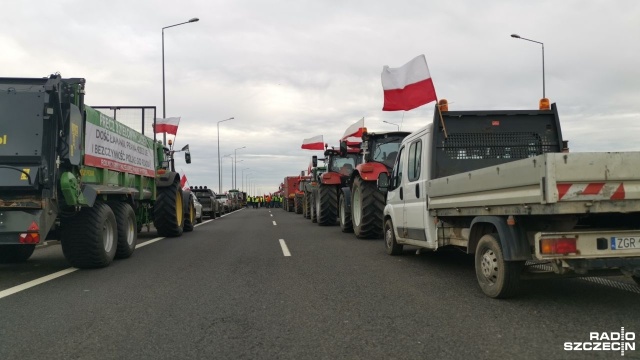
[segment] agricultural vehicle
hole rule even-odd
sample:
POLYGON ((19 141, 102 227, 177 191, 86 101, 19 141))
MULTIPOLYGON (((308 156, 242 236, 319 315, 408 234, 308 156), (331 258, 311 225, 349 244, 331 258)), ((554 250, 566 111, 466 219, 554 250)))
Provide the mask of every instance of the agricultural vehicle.
POLYGON ((85 79, 77 78, 63 79, 58 73, 47 78, 0 78, 0 201, 0 263, 26 261, 33 253, 36 245, 47 239, 59 239, 64 255, 73 267, 84 268, 106 267, 115 258, 129 258, 135 250, 138 231, 153 222, 160 236, 179 236, 185 231, 192 231, 195 223, 195 211, 189 193, 183 192, 180 185, 180 176, 174 169, 174 153, 184 151, 186 163, 191 163, 188 145, 178 151, 168 148, 139 132, 84 104, 85 79))
POLYGON ((318 180, 321 175, 326 171, 326 166, 320 167, 316 166, 314 167, 310 167, 309 174, 309 179, 304 181, 300 181, 300 189, 303 193, 303 216, 308 219, 311 219, 313 223, 317 222, 315 211, 315 207, 311 206, 312 204, 312 198, 313 194, 317 191, 319 181, 318 180))
MULTIPOLYGON (((351 174, 349 179, 340 190, 339 205, 339 224, 343 232, 353 232, 359 238, 383 238, 383 215, 386 194, 378 189, 376 182, 379 174, 384 173, 388 175, 395 161, 402 140, 411 133, 407 132, 399 132, 369 133, 364 129, 361 142, 356 145, 359 149, 362 160, 351 174)), ((340 154, 344 156, 352 149, 348 145, 344 138, 340 143, 340 154)))
MULTIPOLYGON (((361 156, 359 156, 359 149, 352 148, 346 149, 343 153, 339 149, 331 148, 327 148, 324 153, 325 159, 319 159, 324 161, 328 170, 318 177, 318 187, 312 194, 312 221, 314 216, 314 212, 318 224, 322 226, 336 225, 338 218, 338 204, 340 196, 340 190, 344 187, 349 187, 348 183, 355 168, 361 161, 361 156)), ((317 167, 318 159, 316 155, 312 157, 313 166, 317 167)))
POLYGON ((282 207, 284 211, 293 212, 295 209, 295 202, 296 190, 298 189, 298 185, 300 181, 300 176, 286 176, 281 186, 282 196, 282 207))

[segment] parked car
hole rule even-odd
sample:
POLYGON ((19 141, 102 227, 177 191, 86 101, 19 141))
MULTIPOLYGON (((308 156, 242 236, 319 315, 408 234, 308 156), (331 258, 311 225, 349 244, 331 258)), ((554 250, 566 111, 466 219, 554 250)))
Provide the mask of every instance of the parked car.
POLYGON ((198 200, 202 205, 203 209, 203 215, 215 219, 217 215, 218 217, 220 212, 219 208, 219 204, 216 200, 216 193, 206 186, 191 186, 190 188, 193 193, 197 196, 198 200))
POLYGON ((203 220, 203 207, 201 203, 198 200, 196 196, 191 196, 192 202, 193 202, 196 214, 196 221, 197 223, 201 223, 203 220))
POLYGON ((225 214, 231 211, 230 202, 228 198, 227 194, 218 194, 216 195, 217 203, 218 201, 220 207, 221 215, 225 214))

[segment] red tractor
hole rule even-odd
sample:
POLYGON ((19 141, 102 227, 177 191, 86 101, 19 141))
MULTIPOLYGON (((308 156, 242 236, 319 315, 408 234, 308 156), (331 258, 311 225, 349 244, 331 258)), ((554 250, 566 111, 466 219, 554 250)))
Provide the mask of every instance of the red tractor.
POLYGON ((394 163, 402 140, 411 132, 400 132, 368 133, 365 127, 361 137, 363 141, 357 145, 352 143, 347 144, 347 140, 343 138, 340 143, 340 151, 342 155, 351 152, 353 147, 357 147, 362 159, 351 174, 349 179, 340 190, 339 215, 340 226, 343 232, 353 232, 359 238, 383 238, 383 213, 386 201, 385 194, 377 189, 376 181, 380 173, 389 173, 394 163))

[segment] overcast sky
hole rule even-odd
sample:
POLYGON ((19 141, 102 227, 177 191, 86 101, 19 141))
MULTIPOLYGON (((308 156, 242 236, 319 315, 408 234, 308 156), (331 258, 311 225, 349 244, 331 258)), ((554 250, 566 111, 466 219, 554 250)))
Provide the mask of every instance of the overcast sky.
MULTIPOLYGON (((563 133, 573 151, 640 151, 640 0, 599 1, 468 1, 294 0, 282 1, 234 0, 128 1, 116 0, 35 0, 27 1, 4 1, 0 13, 0 77, 44 77, 59 71, 63 77, 85 77, 87 105, 155 105, 162 116, 162 28, 197 17, 201 21, 165 29, 166 116, 181 116, 176 146, 191 145, 192 165, 179 160, 176 168, 185 172, 190 184, 218 188, 217 122, 234 116, 235 120, 220 123, 220 156, 237 152, 237 185, 242 188, 242 172, 261 193, 275 191, 286 175, 295 175, 308 167, 311 156, 322 152, 301 150, 302 139, 322 134, 329 145, 335 145, 347 127, 362 117, 369 131, 389 131, 397 129, 382 120, 401 124, 402 130, 413 131, 432 121, 433 103, 407 112, 383 112, 380 75, 384 65, 398 68, 419 54, 425 54, 438 96, 450 100, 450 110, 536 109, 542 94, 542 56, 541 45, 509 37, 513 33, 545 43, 546 96, 558 105, 563 133)), ((231 188, 231 158, 222 158, 223 190, 231 188)))

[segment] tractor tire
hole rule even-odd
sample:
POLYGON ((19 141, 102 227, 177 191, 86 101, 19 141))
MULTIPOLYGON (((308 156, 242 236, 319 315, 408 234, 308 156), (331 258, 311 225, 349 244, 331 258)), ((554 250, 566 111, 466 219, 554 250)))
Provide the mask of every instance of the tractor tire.
POLYGON ((80 212, 69 218, 64 218, 61 228, 61 244, 64 256, 72 266, 79 268, 99 268, 108 266, 114 258, 118 247, 118 235, 116 218, 112 210, 106 203, 96 202, 93 207, 82 208, 80 212))
POLYGON ((403 251, 403 245, 397 243, 393 227, 393 223, 391 219, 386 219, 384 226, 384 231, 385 247, 387 254, 392 255, 401 255, 403 251))
POLYGON ((302 214, 303 210, 303 199, 300 197, 296 196, 295 199, 295 213, 298 214, 302 214))
POLYGON ((316 201, 316 193, 311 193, 310 206, 310 218, 312 222, 313 223, 317 223, 316 201))
POLYGON ((475 269, 478 282, 483 292, 488 296, 494 298, 506 298, 514 296, 519 290, 520 276, 524 266, 524 261, 505 261, 504 258, 498 234, 485 234, 479 241, 476 248, 475 259, 475 269))
POLYGON ((352 220, 351 209, 347 207, 345 198, 344 193, 342 193, 339 200, 339 223, 342 233, 349 233, 353 232, 353 227, 352 220))
POLYGON ((337 221, 338 200, 336 186, 334 185, 320 185, 318 191, 319 199, 316 199, 317 224, 321 226, 331 226, 336 225, 337 221))
POLYGON ((183 210, 183 203, 182 192, 178 182, 174 182, 173 184, 167 187, 157 188, 158 194, 157 199, 154 205, 154 225, 156 228, 159 236, 166 237, 176 237, 182 235, 184 222, 183 210))
POLYGON ((385 195, 378 190, 375 182, 362 180, 360 177, 356 177, 353 183, 351 208, 354 234, 359 238, 383 238, 383 216, 385 204, 385 195))
POLYGON ((138 231, 135 212, 129 203, 122 202, 109 202, 108 204, 115 216, 117 227, 117 248, 115 256, 116 259, 125 259, 130 257, 133 253, 137 244, 137 237, 138 231))
POLYGON ((311 194, 309 193, 305 193, 303 199, 303 214, 304 218, 309 219, 311 218, 311 194))
POLYGON ((33 253, 35 249, 35 244, 11 244, 9 245, 0 245, 0 264, 16 263, 23 262, 27 261, 33 253))
POLYGON ((194 230, 194 226, 197 220, 196 217, 196 211, 192 201, 189 198, 189 210, 187 214, 185 214, 184 225, 183 230, 184 228, 184 232, 190 232, 194 230))

